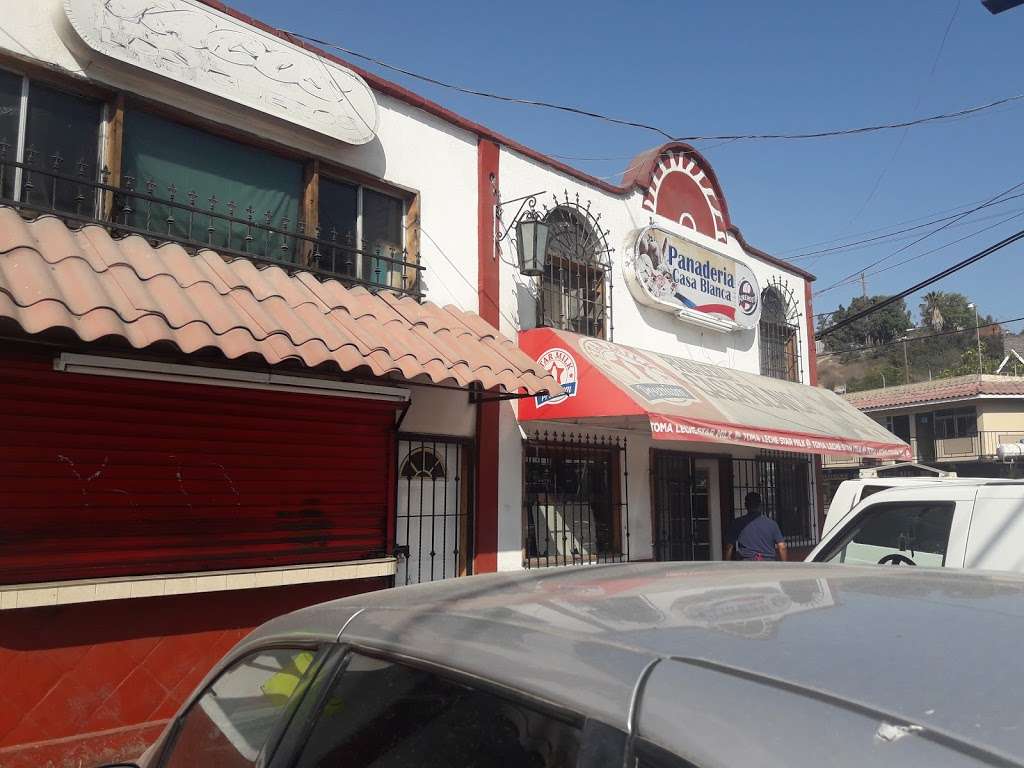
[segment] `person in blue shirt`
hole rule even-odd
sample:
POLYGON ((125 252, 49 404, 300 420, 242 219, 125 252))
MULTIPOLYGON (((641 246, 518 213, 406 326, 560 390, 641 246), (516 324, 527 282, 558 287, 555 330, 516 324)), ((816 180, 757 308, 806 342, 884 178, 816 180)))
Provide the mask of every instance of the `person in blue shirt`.
POLYGON ((776 522, 762 512, 762 499, 757 492, 749 492, 745 498, 746 514, 734 520, 727 534, 724 556, 725 561, 733 560, 734 550, 742 560, 773 560, 786 561, 787 551, 783 536, 776 522))

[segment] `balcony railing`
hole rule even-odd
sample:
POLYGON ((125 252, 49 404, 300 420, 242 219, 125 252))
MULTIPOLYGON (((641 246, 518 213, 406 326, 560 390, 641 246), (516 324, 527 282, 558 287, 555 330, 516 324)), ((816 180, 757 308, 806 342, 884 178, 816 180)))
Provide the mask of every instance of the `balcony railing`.
POLYGON ((11 206, 27 215, 54 214, 73 226, 91 223, 104 226, 116 237, 136 233, 154 243, 175 242, 191 253, 210 248, 224 256, 245 258, 259 264, 276 265, 289 272, 306 271, 321 277, 337 279, 349 286, 360 285, 372 291, 385 289, 422 299, 422 267, 408 251, 356 242, 353 234, 307 227, 302 218, 278 217, 268 211, 260 212, 245 201, 219 200, 214 194, 202 201, 195 190, 181 190, 173 183, 161 190, 152 178, 141 182, 127 175, 120 186, 109 183, 111 173, 105 168, 100 172, 101 182, 90 178, 86 161, 79 161, 70 174, 63 158, 55 154, 42 163, 33 149, 26 150, 24 163, 6 158, 13 149, 0 140, 0 205, 11 206))
MULTIPOLYGON (((914 462, 928 464, 932 463, 982 461, 992 461, 997 459, 997 449, 1000 444, 1018 443, 1024 439, 1024 430, 985 430, 971 435, 949 438, 937 438, 933 440, 911 439, 910 443, 914 462)), ((878 461, 859 457, 826 456, 822 466, 827 469, 848 468, 858 468, 881 465, 878 461)))

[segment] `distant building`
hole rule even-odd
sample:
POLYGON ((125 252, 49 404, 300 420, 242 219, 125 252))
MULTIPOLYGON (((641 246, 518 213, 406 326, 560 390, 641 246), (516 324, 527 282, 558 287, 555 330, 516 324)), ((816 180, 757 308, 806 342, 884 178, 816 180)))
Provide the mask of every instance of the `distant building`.
MULTIPOLYGON (((985 375, 970 375, 846 394, 847 401, 911 445, 915 462, 955 471, 962 476, 1000 477, 1024 477, 1024 463, 1002 463, 997 456, 998 445, 1024 441, 1024 377, 985 375)), ((879 464, 871 459, 831 456, 824 459, 827 492, 844 479, 855 476, 860 468, 879 464)))

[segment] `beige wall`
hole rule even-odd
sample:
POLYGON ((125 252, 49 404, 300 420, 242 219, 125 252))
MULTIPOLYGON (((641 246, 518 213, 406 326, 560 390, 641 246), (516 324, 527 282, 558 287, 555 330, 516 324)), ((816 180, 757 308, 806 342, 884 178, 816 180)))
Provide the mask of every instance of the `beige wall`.
POLYGON ((982 400, 978 402, 979 414, 979 430, 1016 433, 1024 437, 1024 400, 982 400))

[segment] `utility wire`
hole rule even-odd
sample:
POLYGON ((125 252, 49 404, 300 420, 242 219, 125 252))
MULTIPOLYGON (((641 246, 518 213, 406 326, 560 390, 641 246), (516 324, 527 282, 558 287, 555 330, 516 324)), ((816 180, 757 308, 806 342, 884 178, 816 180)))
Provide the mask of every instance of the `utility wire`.
POLYGON ((817 333, 815 338, 820 340, 857 321, 882 309, 887 306, 975 263, 997 251, 1019 240, 1024 239, 1024 230, 1020 230, 1012 235, 955 264, 936 274, 855 314, 817 333))
MULTIPOLYGON (((995 326, 1006 325, 1016 322, 1024 321, 1024 316, 1014 318, 999 320, 974 326, 948 331, 936 332, 931 334, 906 338, 907 343, 960 334, 995 326)), ((881 349, 903 343, 903 339, 897 339, 892 341, 840 350, 824 352, 817 355, 818 358, 837 355, 848 354, 864 351, 881 349)))
MULTIPOLYGON (((876 270, 858 273, 857 277, 845 281, 839 285, 849 285, 859 281, 861 274, 868 277, 884 273, 967 240, 995 228, 1024 215, 1024 210, 1016 209, 1011 215, 1002 217, 994 223, 975 230, 963 236, 928 250, 876 270)), ((979 222, 989 220, 998 216, 989 216, 978 220, 979 222)), ((955 226, 965 226, 962 223, 955 226)), ((823 314, 833 314, 833 312, 828 312, 823 314)))
MULTIPOLYGON (((861 239, 787 257, 788 262, 798 261, 814 257, 847 251, 898 238, 901 235, 909 233, 937 224, 961 218, 960 213, 948 216, 944 216, 912 226, 861 239)), ((984 203, 977 207, 974 212, 1024 197, 1024 192, 990 202, 984 203)))
POLYGON ((956 222, 987 206, 991 205, 1001 198, 1024 185, 1024 180, 1003 191, 981 204, 953 217, 945 223, 926 233, 912 242, 875 261, 861 267, 819 291, 815 292, 815 296, 821 295, 845 284, 852 278, 859 275, 863 272, 880 264, 918 244, 928 238, 947 228, 956 222))
MULTIPOLYGON (((961 0, 956 0, 954 8, 946 26, 927 78, 918 90, 913 109, 914 113, 919 109, 923 98, 926 86, 932 81, 946 44, 950 32, 960 10, 961 0)), ((909 132, 909 128, 903 128, 898 141, 891 155, 880 171, 868 195, 854 216, 850 223, 857 220, 864 212, 872 201, 880 188, 882 183, 896 159, 902 147, 909 132)))
POLYGON ((875 124, 853 128, 805 133, 762 133, 676 136, 660 127, 636 121, 615 117, 576 107, 544 101, 510 96, 460 86, 393 65, 376 58, 306 34, 284 30, 285 34, 331 49, 421 81, 462 93, 505 102, 555 110, 592 118, 619 125, 644 129, 656 133, 670 141, 684 141, 688 142, 711 140, 719 141, 758 140, 796 140, 851 136, 887 130, 905 128, 971 116, 1007 104, 1024 100, 1024 93, 1016 94, 978 105, 950 112, 931 115, 903 121, 875 124))
POLYGON ((1019 211, 996 222, 957 239, 916 255, 907 258, 872 272, 865 273, 867 277, 883 273, 917 260, 931 254, 974 237, 982 233, 1000 226, 1010 221, 1024 216, 1024 211, 1019 211))
POLYGON ((777 255, 788 259, 799 258, 799 256, 790 256, 787 254, 805 254, 806 249, 846 242, 852 238, 882 233, 894 228, 918 222, 925 221, 924 226, 946 220, 945 214, 954 214, 966 208, 985 202, 984 200, 974 200, 967 203, 931 211, 918 216, 893 222, 889 224, 825 240, 807 243, 786 249, 777 251, 777 255))

